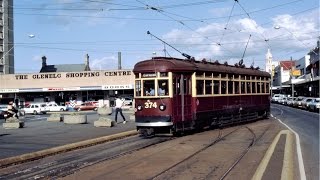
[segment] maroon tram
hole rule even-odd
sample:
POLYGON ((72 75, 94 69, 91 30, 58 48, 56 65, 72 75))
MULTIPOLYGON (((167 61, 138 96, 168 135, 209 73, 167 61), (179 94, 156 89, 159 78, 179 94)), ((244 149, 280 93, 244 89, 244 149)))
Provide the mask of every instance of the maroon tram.
POLYGON ((174 58, 160 57, 154 57, 154 58, 140 62, 136 64, 133 71, 135 75, 135 118, 137 130, 144 135, 151 135, 155 133, 176 133, 186 131, 184 130, 199 129, 209 126, 222 126, 228 124, 265 118, 269 117, 270 107, 270 96, 269 92, 270 74, 253 68, 247 68, 239 66, 233 66, 216 62, 214 63, 203 61, 186 60, 174 58))

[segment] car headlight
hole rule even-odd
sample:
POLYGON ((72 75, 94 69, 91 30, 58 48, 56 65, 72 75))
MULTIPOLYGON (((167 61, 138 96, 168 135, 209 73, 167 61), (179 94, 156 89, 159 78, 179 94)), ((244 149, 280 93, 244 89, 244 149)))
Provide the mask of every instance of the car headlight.
POLYGON ((138 105, 137 108, 138 111, 141 111, 142 110, 142 106, 140 105, 138 105))
POLYGON ((162 104, 159 106, 159 108, 162 112, 163 111, 166 109, 166 105, 162 104))

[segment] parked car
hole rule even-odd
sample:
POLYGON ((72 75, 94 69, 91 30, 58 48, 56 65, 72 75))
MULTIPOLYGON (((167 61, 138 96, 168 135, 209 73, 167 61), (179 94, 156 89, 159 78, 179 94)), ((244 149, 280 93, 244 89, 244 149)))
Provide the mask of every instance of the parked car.
POLYGON ((286 97, 280 97, 277 102, 284 105, 287 101, 288 98, 286 97))
POLYGON ((56 103, 50 103, 48 104, 47 105, 47 110, 51 112, 54 111, 66 111, 67 109, 67 107, 65 106, 61 106, 56 103))
POLYGON ((274 94, 271 100, 273 102, 278 103, 278 101, 284 97, 286 96, 282 94, 274 94))
POLYGON ((307 97, 301 101, 301 107, 304 109, 308 110, 309 108, 309 103, 315 98, 307 97))
POLYGON ((24 108, 23 109, 26 115, 27 114, 46 114, 48 112, 47 105, 44 103, 37 103, 33 104, 30 104, 24 108))
POLYGON ((319 112, 320 108, 320 98, 314 98, 309 104, 309 110, 311 111, 315 111, 319 112))
POLYGON ((297 99, 293 102, 293 106, 296 107, 301 107, 302 105, 302 100, 306 98, 304 97, 301 96, 297 97, 297 99))
POLYGON ((98 103, 84 103, 80 105, 76 105, 74 109, 78 111, 82 111, 91 110, 97 111, 98 107, 98 103))
MULTIPOLYGON (((7 107, 8 105, 1 104, 0 107, 1 113, 4 114, 5 114, 6 110, 7 112, 7 107)), ((24 116, 25 114, 25 112, 22 108, 18 107, 18 116, 24 116)))
POLYGON ((124 100, 124 105, 132 105, 133 101, 133 99, 128 97, 125 97, 124 100))
POLYGON ((4 117, 5 111, 1 109, 0 110, 0 119, 6 119, 4 117))

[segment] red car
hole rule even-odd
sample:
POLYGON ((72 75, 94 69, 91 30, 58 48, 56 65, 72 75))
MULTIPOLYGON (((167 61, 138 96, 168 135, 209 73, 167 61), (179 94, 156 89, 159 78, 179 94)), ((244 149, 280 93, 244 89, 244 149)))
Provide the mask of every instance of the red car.
POLYGON ((98 104, 96 103, 84 103, 80 105, 77 105, 75 106, 75 110, 79 111, 83 111, 92 110, 97 111, 98 107, 98 104))

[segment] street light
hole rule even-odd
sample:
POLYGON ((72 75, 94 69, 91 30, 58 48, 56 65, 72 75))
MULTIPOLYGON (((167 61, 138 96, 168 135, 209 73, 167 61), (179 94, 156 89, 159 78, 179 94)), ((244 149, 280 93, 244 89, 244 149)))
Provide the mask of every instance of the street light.
MULTIPOLYGON (((9 44, 8 42, 8 46, 11 45, 12 45, 8 51, 4 52, 4 53, 0 59, 0 65, 4 66, 3 67, 3 70, 1 71, 5 72, 5 67, 11 68, 15 68, 13 66, 12 67, 8 61, 9 64, 7 64, 4 62, 3 62, 5 58, 8 54, 10 55, 9 53, 14 50, 14 44, 12 43, 9 44)), ((33 34, 29 34, 28 36, 29 38, 33 38, 36 36, 33 34)), ((8 30, 10 30, 9 28, 8 30)), ((10 70, 9 71, 10 73, 10 70)))

